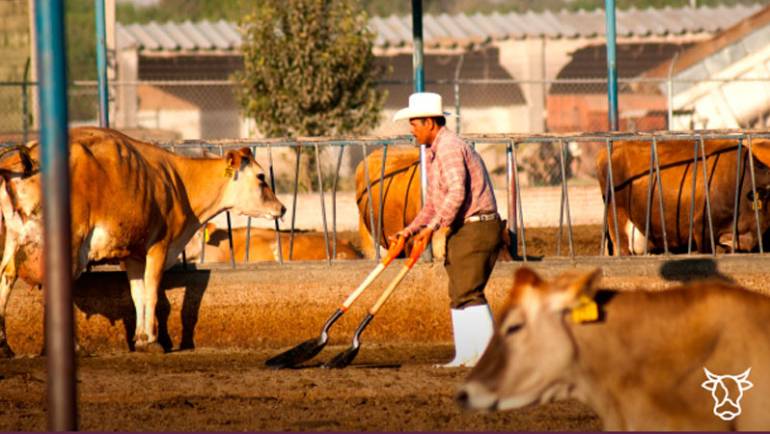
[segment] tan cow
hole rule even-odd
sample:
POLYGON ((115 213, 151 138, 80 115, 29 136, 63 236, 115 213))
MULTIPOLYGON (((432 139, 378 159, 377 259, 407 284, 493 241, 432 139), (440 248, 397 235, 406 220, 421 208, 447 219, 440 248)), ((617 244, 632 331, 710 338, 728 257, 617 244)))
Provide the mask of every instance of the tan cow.
MULTIPOLYGON (((463 407, 490 410, 505 410, 567 398, 575 398, 591 406, 599 415, 607 430, 770 430, 770 328, 766 325, 770 314, 770 298, 718 280, 702 281, 663 291, 629 291, 623 292, 595 291, 600 272, 563 274, 552 282, 545 282, 532 270, 523 267, 517 270, 508 302, 498 318, 496 332, 486 351, 457 394, 457 400, 463 407), (735 420, 726 421, 715 415, 712 393, 705 388, 712 380, 703 369, 719 375, 740 375, 750 368, 753 388, 745 390, 740 401, 742 412, 735 420)), ((740 390, 724 390, 738 400, 740 390)))
MULTIPOLYGON (((706 253, 712 251, 702 164, 700 158, 693 168, 694 141, 673 140, 657 142, 665 219, 661 220, 659 208, 659 185, 653 180, 652 202, 648 212, 647 202, 649 195, 651 141, 623 141, 615 143, 612 152, 612 165, 618 225, 616 238, 612 206, 609 211, 610 234, 614 255, 643 254, 646 244, 649 252, 660 252, 664 251, 663 226, 664 221, 667 246, 674 251, 686 251, 689 242, 691 206, 693 194, 693 173, 697 172, 694 188, 693 237, 693 250, 706 253), (649 241, 645 237, 647 216, 650 220, 649 241)), ((738 196, 736 251, 751 251, 758 247, 757 225, 754 208, 758 208, 760 234, 764 235, 770 225, 770 141, 756 138, 752 143, 754 162, 756 197, 752 189, 748 147, 744 141, 740 161, 737 157, 738 142, 734 140, 705 140, 706 170, 708 174, 708 188, 715 249, 722 251, 731 251, 733 244, 733 216, 736 192, 738 196), (736 186, 736 161, 741 163, 740 177, 736 186)), ((602 194, 606 196, 607 150, 602 148, 597 159, 597 172, 602 194)))
MULTIPOLYGON (((155 314, 158 286, 164 269, 176 262, 177 256, 202 224, 220 212, 227 210, 255 217, 276 218, 283 215, 285 210, 265 181, 264 173, 248 148, 228 152, 224 158, 216 159, 182 157, 155 146, 132 139, 114 130, 94 128, 80 128, 70 131, 70 150, 73 269, 76 278, 90 262, 121 262, 127 271, 136 312, 135 349, 140 350, 163 350, 157 342, 155 314)), ((0 162, 0 204, 6 229, 6 239, 0 271, 0 352, 5 356, 13 356, 5 335, 5 311, 10 292, 18 276, 31 284, 41 284, 43 271, 41 246, 42 230, 40 175, 36 167, 31 167, 25 152, 15 152, 0 162)), ((39 147, 33 144, 29 156, 32 162, 39 161, 39 147)))
POLYGON ((382 220, 383 232, 380 236, 380 245, 387 249, 388 245, 387 237, 406 227, 416 216, 421 208, 421 196, 419 156, 419 148, 391 147, 387 151, 384 181, 384 190, 380 191, 380 177, 382 169, 382 150, 376 150, 365 158, 370 182, 368 190, 365 175, 364 161, 356 167, 356 199, 359 211, 359 231, 362 249, 366 257, 373 258, 375 254, 375 243, 372 228, 378 225, 380 202, 380 194, 382 194, 383 214, 382 220), (370 209, 370 194, 373 207, 370 209))
MULTIPOLYGON (((217 229, 213 223, 206 223, 205 230, 199 230, 184 249, 187 260, 194 260, 200 258, 201 244, 201 237, 205 237, 205 246, 204 259, 205 263, 216 262, 230 262, 231 257, 227 229, 217 229)), ((249 262, 269 261, 273 262, 278 260, 278 249, 275 231, 271 229, 251 228, 249 240, 249 262)), ((327 258, 324 243, 324 236, 322 232, 294 231, 294 244, 291 260, 323 260, 327 258)), ((246 244, 247 227, 232 228, 233 248, 236 262, 244 262, 246 257, 246 244)), ((336 259, 359 259, 363 257, 348 240, 337 240, 336 259)), ((284 260, 289 260, 291 234, 287 231, 281 231, 281 245, 284 260)), ((332 238, 329 233, 329 254, 332 254, 331 244, 332 238)))

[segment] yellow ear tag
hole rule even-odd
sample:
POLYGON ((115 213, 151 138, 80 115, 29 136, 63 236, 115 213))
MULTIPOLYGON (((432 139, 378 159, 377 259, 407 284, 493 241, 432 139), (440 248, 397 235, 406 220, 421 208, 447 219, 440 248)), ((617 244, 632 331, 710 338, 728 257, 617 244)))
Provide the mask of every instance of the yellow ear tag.
POLYGON ((232 167, 228 166, 225 168, 224 175, 226 177, 232 177, 234 173, 234 171, 232 167))
POLYGON ((594 300, 584 295, 581 295, 578 301, 578 305, 571 310, 571 318, 572 322, 577 324, 594 321, 598 320, 599 316, 598 307, 594 300))
POLYGON ((208 243, 210 239, 210 234, 207 228, 204 228, 204 243, 208 243))
POLYGON ((757 200, 752 201, 752 210, 761 210, 762 208, 762 201, 757 199, 757 200))

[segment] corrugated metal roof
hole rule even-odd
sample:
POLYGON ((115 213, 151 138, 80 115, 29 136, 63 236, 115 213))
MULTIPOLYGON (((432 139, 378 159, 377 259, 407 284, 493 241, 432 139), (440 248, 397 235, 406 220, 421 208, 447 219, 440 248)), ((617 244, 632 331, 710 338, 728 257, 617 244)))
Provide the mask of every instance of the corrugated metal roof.
MULTIPOLYGON (((538 12, 491 14, 425 15, 423 20, 424 44, 426 48, 450 48, 484 44, 497 40, 529 38, 533 37, 562 38, 590 38, 604 36, 605 18, 603 9, 590 12, 582 11, 538 12)), ((759 4, 747 5, 738 4, 730 6, 721 5, 716 7, 645 9, 618 10, 616 14, 618 36, 625 37, 648 37, 707 32, 714 33, 731 26, 761 9, 759 4)), ((236 23, 223 21, 213 22, 206 21, 194 22, 187 21, 182 23, 117 24, 118 48, 133 46, 145 51, 216 50, 237 50, 241 44, 240 33, 236 23)), ((376 35, 375 44, 378 48, 405 47, 412 45, 411 16, 372 17, 368 25, 376 35)))

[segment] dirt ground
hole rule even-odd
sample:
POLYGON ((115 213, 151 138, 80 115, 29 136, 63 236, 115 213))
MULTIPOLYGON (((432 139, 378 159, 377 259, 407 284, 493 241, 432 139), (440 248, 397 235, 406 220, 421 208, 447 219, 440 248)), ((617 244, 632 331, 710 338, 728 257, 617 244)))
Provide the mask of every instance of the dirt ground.
MULTIPOLYGON (((79 359, 78 381, 80 429, 103 431, 501 431, 526 430, 598 430, 600 422, 588 408, 577 402, 564 402, 501 413, 482 413, 463 411, 452 401, 455 388, 467 374, 467 369, 435 369, 430 365, 450 357, 452 348, 420 345, 376 346, 363 347, 354 365, 343 370, 327 370, 312 364, 308 368, 276 371, 263 367, 263 361, 274 354, 275 350, 254 352, 199 349, 159 355, 137 354, 105 354, 79 359)), ((45 360, 39 357, 0 361, 0 431, 40 431, 46 428, 45 395, 45 360)), ((318 358, 321 362, 345 347, 326 348, 318 358)))
MULTIPOLYGON (((563 430, 576 431, 594 431, 601 428, 600 420, 588 407, 573 400, 497 413, 480 413, 461 410, 453 401, 455 390, 468 373, 468 369, 435 369, 432 364, 450 360, 453 351, 449 344, 403 342, 399 340, 393 344, 369 343, 363 346, 353 365, 343 370, 322 369, 319 365, 348 346, 334 341, 317 357, 300 369, 272 370, 264 366, 264 361, 287 347, 266 347, 256 350, 198 347, 193 350, 175 350, 166 354, 140 354, 124 351, 102 352, 78 359, 79 429, 94 431, 519 431, 563 430)), ((0 431, 41 431, 46 429, 46 360, 42 357, 21 356, 10 360, 0 360, 0 431)), ((527 230, 528 256, 555 255, 558 229, 542 228, 527 230)), ((599 249, 600 231, 598 226, 575 227, 575 255, 596 255, 599 249)), ((650 278, 634 277, 630 279, 615 279, 619 287, 632 280, 635 285, 644 285, 650 278)), ((317 330, 297 330, 296 342, 312 337, 317 330)), ((566 233, 561 255, 567 255, 566 233)), ((324 318, 310 318, 320 326, 324 318)), ((389 309, 397 310, 395 301, 389 309)))

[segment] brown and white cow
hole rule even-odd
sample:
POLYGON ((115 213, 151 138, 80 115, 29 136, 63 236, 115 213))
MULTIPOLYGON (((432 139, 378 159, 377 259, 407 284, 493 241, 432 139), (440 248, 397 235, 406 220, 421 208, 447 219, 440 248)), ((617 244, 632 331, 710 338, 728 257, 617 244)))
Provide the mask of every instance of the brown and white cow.
MULTIPOLYGON (((218 228, 212 223, 207 223, 203 229, 198 231, 185 248, 186 259, 191 260, 199 258, 201 250, 201 238, 204 238, 204 259, 206 263, 213 262, 230 262, 231 254, 227 230, 218 228)), ((278 245, 275 231, 271 229, 251 228, 249 236, 249 262, 278 261, 278 245)), ((324 236, 322 232, 294 231, 294 244, 291 260, 323 260, 327 258, 324 243, 324 236)), ((236 262, 244 262, 246 257, 246 242, 247 228, 243 227, 232 228, 233 250, 236 262)), ((359 259, 363 257, 348 240, 337 240, 336 259, 359 259)), ((283 260, 289 260, 291 234, 287 231, 280 231, 283 260)), ((329 234, 329 254, 332 253, 332 240, 329 234)))
POLYGON ((597 412, 607 430, 768 430, 770 425, 770 330, 766 325, 770 314, 770 298, 718 280, 702 281, 663 291, 596 291, 599 271, 563 274, 551 282, 544 281, 532 270, 522 267, 517 270, 507 304, 498 318, 496 331, 486 351, 457 394, 458 403, 467 408, 491 410, 513 409, 559 399, 575 398, 587 404, 597 412), (731 421, 724 421, 713 413, 714 404, 711 393, 702 387, 707 378, 704 369, 721 374, 741 373, 750 367, 754 387, 743 395, 741 415, 731 421))
MULTIPOLYGON (((136 313, 135 349, 158 351, 155 316, 158 286, 165 268, 175 263, 178 255, 200 226, 221 211, 229 210, 254 217, 279 218, 286 211, 265 181, 265 174, 248 148, 228 152, 224 159, 182 157, 150 144, 135 140, 114 130, 95 128, 78 128, 70 131, 70 149, 73 277, 77 277, 90 262, 120 262, 127 272, 136 313)), ((0 162, 0 203, 6 230, 5 246, 0 267, 0 353, 5 356, 13 356, 5 334, 5 314, 10 292, 18 276, 31 284, 42 284, 42 228, 40 175, 36 168, 27 170, 25 153, 12 153, 0 162)), ((33 144, 29 153, 33 162, 39 160, 39 147, 33 144)))
MULTIPOLYGON (((609 211, 609 232, 615 255, 643 254, 646 243, 649 252, 664 251, 663 226, 659 210, 659 185, 653 180, 652 202, 649 215, 650 219, 649 240, 645 239, 651 146, 650 141, 621 141, 614 143, 612 153, 612 167, 617 211, 618 241, 616 237, 612 205, 609 211)), ((700 158, 693 169, 694 141, 673 140, 657 142, 667 242, 669 249, 686 251, 689 242, 690 210, 693 193, 693 173, 695 173, 695 203, 693 217, 693 251, 710 252, 711 246, 702 163, 700 158)), ((745 140, 740 158, 741 168, 738 184, 738 213, 736 251, 750 251, 759 246, 754 208, 759 208, 760 233, 764 235, 770 224, 770 140, 754 139, 752 144, 754 159, 756 198, 752 189, 747 146, 745 140)), ((731 251, 733 244, 733 211, 736 192, 736 168, 738 142, 734 140, 704 140, 715 249, 722 251, 731 251)), ((601 150, 597 159, 597 173, 602 193, 606 196, 607 154, 606 148, 601 150)))

